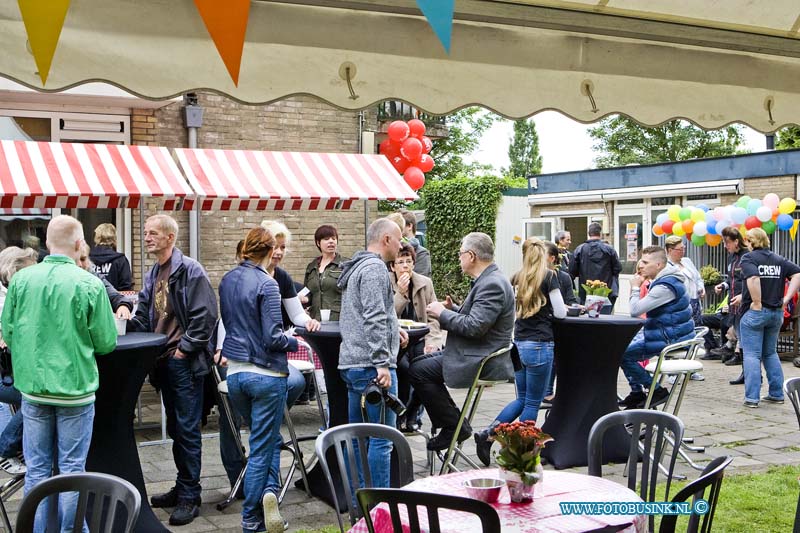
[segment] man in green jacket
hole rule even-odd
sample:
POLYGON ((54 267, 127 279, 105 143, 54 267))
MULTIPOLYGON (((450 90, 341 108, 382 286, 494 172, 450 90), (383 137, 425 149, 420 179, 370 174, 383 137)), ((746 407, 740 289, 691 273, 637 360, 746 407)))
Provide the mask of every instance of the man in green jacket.
MULTIPOLYGON (((116 346, 116 325, 104 285, 98 278, 76 265, 83 242, 83 226, 74 218, 62 214, 51 220, 47 230, 47 246, 51 254, 41 263, 18 272, 11 281, 2 314, 2 334, 12 354, 15 386, 21 393, 24 431, 23 451, 28 470, 25 481, 25 493, 29 492, 38 482, 50 477, 54 463, 61 473, 83 472, 92 436, 95 393, 100 383, 94 355, 110 353, 116 346)), ((78 493, 60 497, 60 517, 64 524, 73 524, 78 493)), ((47 504, 39 506, 36 517, 37 529, 44 526, 47 504)))

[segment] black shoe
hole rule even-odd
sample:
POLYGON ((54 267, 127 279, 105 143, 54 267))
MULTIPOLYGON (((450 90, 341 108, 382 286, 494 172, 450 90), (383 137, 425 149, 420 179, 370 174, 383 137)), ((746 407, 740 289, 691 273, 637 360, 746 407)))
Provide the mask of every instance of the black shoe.
POLYGON ((705 354, 699 358, 702 360, 721 360, 723 356, 719 353, 715 353, 715 349, 709 350, 707 349, 705 354))
POLYGON ((177 526, 189 524, 199 515, 200 511, 199 506, 193 502, 186 500, 181 500, 170 516, 168 524, 177 526))
POLYGON ((800 367, 800 357, 795 357, 793 360, 793 365, 796 367, 800 367))
POLYGON ((734 350, 726 346, 721 346, 721 347, 710 350, 709 353, 715 355, 720 355, 723 359, 730 357, 734 354, 734 350))
MULTIPOLYGON (((440 451, 448 449, 452 440, 454 433, 454 428, 443 428, 440 433, 430 439, 427 444, 427 449, 431 451, 440 451)), ((468 439, 472 434, 472 429, 465 419, 456 442, 460 443, 468 439)))
POLYGON ((644 392, 640 391, 634 391, 629 394, 626 398, 618 402, 620 407, 627 409, 637 408, 637 406, 643 406, 646 400, 647 396, 644 392))
POLYGON ((741 365, 743 364, 743 360, 742 355, 737 353, 731 358, 725 361, 724 364, 727 366, 732 366, 741 365))
POLYGON ((165 493, 151 496, 150 500, 152 508, 159 508, 176 507, 178 502, 177 492, 174 487, 165 493))
POLYGON ((490 452, 493 442, 494 441, 489 440, 490 429, 486 429, 482 431, 474 434, 474 438, 476 446, 476 454, 479 459, 486 467, 490 466, 491 461, 490 452))
POLYGON ((743 371, 736 379, 730 380, 729 379, 729 384, 732 385, 743 385, 744 383, 744 376, 743 371))
POLYGON ((657 387, 653 393, 651 400, 650 407, 652 408, 656 406, 660 405, 666 402, 669 396, 670 392, 667 388, 663 387, 657 387))

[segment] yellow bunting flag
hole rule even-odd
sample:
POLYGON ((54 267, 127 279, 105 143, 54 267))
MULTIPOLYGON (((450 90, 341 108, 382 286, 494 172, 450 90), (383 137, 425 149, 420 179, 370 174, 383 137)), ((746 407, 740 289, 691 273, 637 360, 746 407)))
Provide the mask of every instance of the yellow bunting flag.
POLYGON ((18 0, 21 16, 26 29, 29 44, 43 85, 45 85, 48 77, 51 64, 69 6, 71 0, 18 0))
POLYGON ((229 0, 222 2, 218 0, 193 0, 216 47, 234 83, 238 88, 239 73, 249 13, 250 0, 229 0))
POLYGON ((798 228, 799 223, 800 225, 800 220, 795 220, 792 226, 789 231, 790 232, 790 236, 793 242, 794 242, 795 239, 797 234, 798 228))

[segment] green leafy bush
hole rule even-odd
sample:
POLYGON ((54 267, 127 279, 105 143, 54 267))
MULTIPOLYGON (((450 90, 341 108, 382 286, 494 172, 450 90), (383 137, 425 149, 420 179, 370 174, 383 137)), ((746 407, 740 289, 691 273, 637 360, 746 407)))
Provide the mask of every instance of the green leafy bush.
POLYGON ((722 282, 723 278, 721 274, 714 266, 709 264, 704 266, 700 269, 700 274, 702 278, 705 285, 716 285, 722 282))
POLYGON ((461 239, 469 233, 477 231, 485 233, 495 239, 497 213, 506 184, 502 178, 487 176, 478 178, 460 178, 438 181, 431 181, 426 184, 424 191, 425 214, 427 229, 426 237, 433 262, 433 279, 437 294, 442 299, 448 294, 459 300, 463 300, 469 289, 469 279, 462 274, 457 253, 460 247, 461 239))

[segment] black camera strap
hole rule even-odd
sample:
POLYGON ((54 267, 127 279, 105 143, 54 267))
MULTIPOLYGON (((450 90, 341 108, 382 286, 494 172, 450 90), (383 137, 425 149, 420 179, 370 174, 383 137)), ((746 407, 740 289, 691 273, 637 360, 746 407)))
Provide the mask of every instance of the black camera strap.
MULTIPOLYGON (((363 422, 368 423, 370 422, 368 416, 366 405, 367 401, 366 397, 366 393, 362 393, 360 399, 360 404, 362 419, 363 422)), ((380 403, 381 407, 380 415, 380 419, 379 423, 385 426, 385 420, 386 404, 385 399, 382 398, 380 403)))

